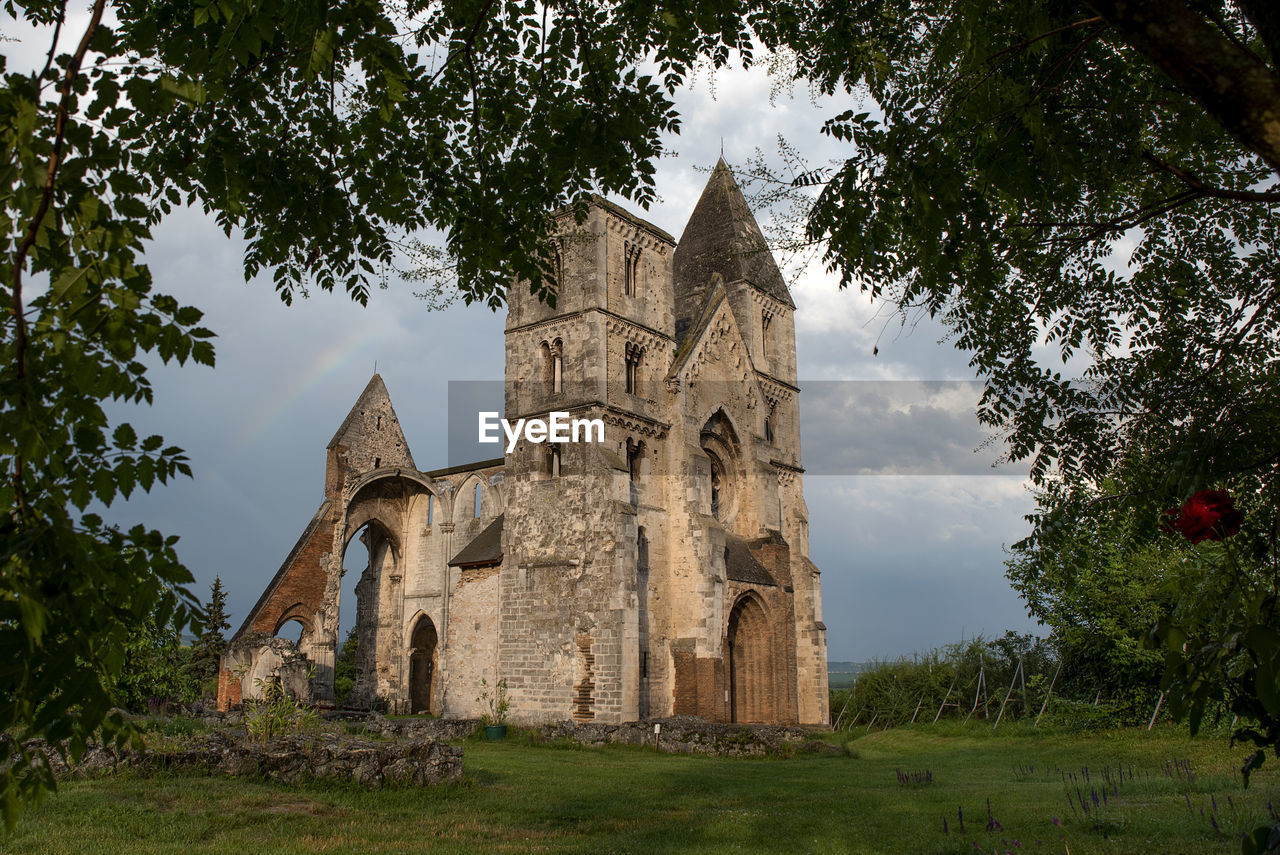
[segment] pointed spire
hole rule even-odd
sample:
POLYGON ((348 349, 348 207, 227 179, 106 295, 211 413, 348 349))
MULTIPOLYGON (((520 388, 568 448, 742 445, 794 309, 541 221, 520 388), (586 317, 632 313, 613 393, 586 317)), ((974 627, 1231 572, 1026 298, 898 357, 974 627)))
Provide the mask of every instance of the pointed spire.
POLYGON ((416 468, 384 382, 380 375, 375 373, 328 445, 329 449, 345 447, 348 472, 357 473, 387 467, 416 468))
POLYGON ((727 163, 720 157, 677 245, 673 260, 675 286, 679 305, 682 292, 691 294, 703 291, 713 273, 719 273, 727 283, 743 280, 789 306, 794 305, 784 280, 761 231, 727 163))

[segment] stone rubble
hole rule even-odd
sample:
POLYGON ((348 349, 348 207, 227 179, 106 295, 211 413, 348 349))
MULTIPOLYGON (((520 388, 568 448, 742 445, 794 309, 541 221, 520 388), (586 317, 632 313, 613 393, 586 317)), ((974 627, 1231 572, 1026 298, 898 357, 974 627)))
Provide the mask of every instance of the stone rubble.
POLYGON ((462 749, 427 738, 398 741, 376 741, 329 733, 312 736, 281 736, 264 744, 246 741, 243 737, 216 732, 186 738, 182 746, 138 750, 107 745, 93 745, 76 765, 70 767, 54 753, 49 753, 55 777, 94 777, 126 770, 143 773, 178 772, 267 779, 288 784, 310 781, 353 782, 370 789, 386 786, 428 786, 461 780, 463 774, 462 749))

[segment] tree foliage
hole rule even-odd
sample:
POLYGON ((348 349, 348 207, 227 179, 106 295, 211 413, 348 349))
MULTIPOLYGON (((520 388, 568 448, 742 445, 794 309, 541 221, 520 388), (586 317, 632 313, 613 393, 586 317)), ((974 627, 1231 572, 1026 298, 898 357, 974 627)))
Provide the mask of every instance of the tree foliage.
POLYGON ((136 714, 166 712, 170 704, 187 703, 195 699, 200 685, 192 679, 189 666, 191 650, 183 645, 181 633, 172 623, 164 624, 152 616, 133 629, 126 642, 124 660, 111 697, 117 706, 136 714))
POLYGON ((335 702, 338 706, 342 706, 353 689, 357 675, 357 667, 356 663, 359 641, 356 627, 352 626, 335 657, 334 674, 335 702))
POLYGON ((1271 3, 1213 2, 1190 9, 1177 2, 868 2, 817 4, 791 37, 799 75, 815 79, 826 92, 866 93, 871 104, 833 117, 823 129, 852 148, 813 203, 806 226, 842 282, 892 302, 905 314, 923 312, 941 319, 986 385, 979 416, 1005 437, 1010 458, 1030 460, 1037 481, 1060 474, 1098 481, 1134 440, 1160 453, 1148 462, 1169 472, 1168 494, 1183 495, 1226 476, 1273 467, 1280 452, 1280 337, 1280 302, 1277 298, 1277 158, 1273 141, 1247 132, 1241 100, 1253 97, 1253 114, 1276 115, 1276 41, 1271 3), (1222 74, 1244 61, 1258 73, 1219 97, 1201 92, 1169 70, 1164 58, 1193 36, 1204 52, 1197 62, 1222 74), (1150 38, 1134 36, 1135 15, 1144 16, 1150 38), (1185 34, 1174 23, 1199 23, 1185 34))
MULTIPOLYGON (((1197 726, 1208 702, 1220 698, 1254 722, 1237 735, 1280 750, 1280 729, 1271 728, 1280 630, 1274 534, 1280 510, 1280 309, 1277 207, 1280 203, 1280 12, 1267 0, 1061 0, 1057 2, 858 0, 845 4, 816 4, 781 36, 795 55, 796 75, 815 81, 822 92, 868 96, 864 112, 851 109, 829 119, 824 132, 852 146, 808 208, 805 232, 843 283, 890 302, 907 318, 917 314, 939 318, 985 384, 978 417, 1004 437, 1009 459, 1031 461, 1031 475, 1047 492, 1013 571, 1033 610, 1100 642, 1112 658, 1137 626, 1109 626, 1100 586, 1130 575, 1120 589, 1148 613, 1174 553, 1179 574, 1160 633, 1174 709, 1197 726), (1160 511, 1205 488, 1226 489, 1244 505, 1243 549, 1162 541, 1155 530, 1160 511)), ((823 175, 805 171, 788 183, 799 191, 823 175)))
POLYGON ((216 694, 221 657, 227 646, 227 642, 223 633, 230 628, 226 607, 226 594, 219 575, 210 587, 210 599, 200 619, 201 632, 192 646, 187 671, 196 691, 207 698, 216 694))
POLYGON ((552 9, 529 2, 385 3, 369 0, 92 1, 87 13, 63 0, 3 4, 6 17, 31 27, 48 48, 42 68, 12 68, 0 57, 1 228, 5 237, 0 279, 0 561, 0 652, 0 803, 10 827, 23 804, 53 785, 41 752, 22 744, 31 735, 74 757, 100 728, 106 739, 135 736, 125 720, 107 715, 131 630, 154 614, 158 626, 187 627, 197 611, 172 539, 140 527, 117 531, 88 509, 191 472, 181 449, 107 419, 104 402, 152 403, 145 360, 213 365, 212 332, 200 326, 201 312, 154 290, 142 253, 153 228, 178 206, 197 206, 246 239, 245 274, 269 272, 284 301, 312 287, 344 290, 361 303, 401 265, 417 231, 438 229, 465 299, 499 306, 513 277, 553 300, 552 283, 543 274, 549 212, 598 191, 650 202, 660 132, 677 127, 670 95, 696 61, 724 62, 733 47, 751 49, 739 3, 667 4, 574 3, 552 9), (635 67, 657 55, 653 74, 635 67))
POLYGON ((1113 485, 1104 484, 1101 491, 1083 487, 1073 490, 1056 481, 1037 492, 1036 530, 1011 548, 1006 574, 1034 617, 1052 629, 1052 638, 1064 667, 1058 689, 1074 697, 1093 696, 1094 692, 1129 707, 1130 718, 1149 715, 1159 689, 1163 658, 1150 642, 1150 633, 1158 620, 1176 606, 1185 576, 1184 553, 1176 544, 1160 537, 1149 501, 1137 507, 1101 499, 1113 485))
POLYGON ((1241 479, 1235 496, 1219 491, 1205 491, 1166 512, 1166 537, 1180 543, 1186 551, 1186 579, 1177 607, 1161 617, 1153 635, 1164 655, 1166 668, 1164 679, 1175 714, 1189 721, 1194 734, 1212 708, 1224 704, 1240 721, 1232 737, 1256 747, 1242 768, 1246 785, 1251 771, 1261 766, 1268 750, 1280 757, 1280 537, 1277 532, 1276 513, 1280 500, 1274 480, 1241 479), (1224 503, 1230 522, 1222 513, 1224 503))
POLYGON ((871 664, 859 673, 852 687, 832 692, 833 726, 883 729, 915 722, 927 723, 942 720, 968 721, 973 718, 994 722, 1036 717, 1050 697, 1062 698, 1063 685, 1055 681, 1058 659, 1052 643, 1034 636, 1008 631, 1002 636, 989 641, 980 637, 934 649, 922 655, 871 664))
POLYGON ((980 414, 1042 481, 1054 472, 1096 483, 1128 448, 1141 445, 1167 499, 1250 474, 1271 483, 1280 443, 1275 233, 1277 13, 1263 0, 1061 2, 728 0, 698 2, 461 2, 93 0, 87 19, 62 1, 3 6, 49 39, 48 63, 36 70, 0 68, 1 220, 6 242, 0 273, 0 440, 3 573, 0 589, 0 730, 0 794, 7 823, 51 778, 16 739, 40 733, 76 754, 99 725, 124 736, 125 724, 105 717, 128 629, 155 612, 183 627, 196 609, 171 541, 141 527, 117 532, 85 509, 190 472, 181 450, 106 419, 103 401, 152 401, 142 357, 212 365, 214 352, 197 310, 154 291, 141 252, 152 228, 177 206, 198 206, 247 239, 245 274, 268 272, 285 301, 311 287, 344 290, 361 302, 411 257, 416 232, 438 228, 461 295, 497 307, 513 279, 551 300, 548 212, 599 191, 649 203, 661 132, 680 127, 670 95, 695 65, 751 56, 755 41, 794 54, 796 74, 829 92, 869 94, 870 109, 832 117, 825 130, 854 149, 818 194, 807 228, 844 284, 942 319, 987 384, 980 414))

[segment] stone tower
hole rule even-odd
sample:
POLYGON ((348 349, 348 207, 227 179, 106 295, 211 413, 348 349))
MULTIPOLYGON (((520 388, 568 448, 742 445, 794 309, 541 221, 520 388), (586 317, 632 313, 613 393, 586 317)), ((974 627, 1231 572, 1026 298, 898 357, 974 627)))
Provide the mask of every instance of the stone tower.
POLYGON ((667 434, 665 372, 675 350, 671 282, 672 237, 609 203, 596 202, 582 225, 565 215, 556 263, 560 281, 554 309, 513 287, 506 331, 506 419, 543 416, 552 410, 605 420, 606 442, 567 444, 558 451, 523 441, 505 460, 508 506, 521 512, 506 515, 499 667, 508 680, 515 705, 542 720, 634 720, 647 708, 645 651, 641 651, 640 533, 658 488, 650 474, 664 457, 663 443, 667 434))

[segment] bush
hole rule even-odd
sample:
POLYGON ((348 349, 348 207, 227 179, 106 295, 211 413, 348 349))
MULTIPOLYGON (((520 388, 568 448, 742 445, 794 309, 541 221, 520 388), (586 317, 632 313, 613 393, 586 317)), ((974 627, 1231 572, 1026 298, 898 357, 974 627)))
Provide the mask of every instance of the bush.
POLYGON ((319 717, 314 711, 288 694, 279 680, 271 678, 254 680, 261 698, 248 701, 246 705, 245 726, 250 738, 260 742, 266 742, 276 736, 310 732, 318 729, 319 717))
POLYGON ((832 691, 831 709, 841 728, 858 725, 884 728, 916 721, 933 722, 935 718, 963 720, 971 716, 995 719, 1012 682, 1014 689, 1004 714, 1004 720, 1035 714, 1048 689, 1047 684, 1057 665, 1051 646, 1046 640, 1010 632, 990 643, 981 638, 936 649, 923 656, 876 663, 860 674, 851 689, 832 691))

